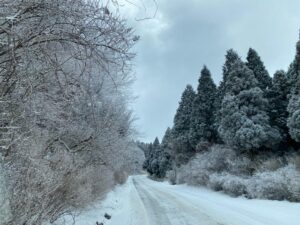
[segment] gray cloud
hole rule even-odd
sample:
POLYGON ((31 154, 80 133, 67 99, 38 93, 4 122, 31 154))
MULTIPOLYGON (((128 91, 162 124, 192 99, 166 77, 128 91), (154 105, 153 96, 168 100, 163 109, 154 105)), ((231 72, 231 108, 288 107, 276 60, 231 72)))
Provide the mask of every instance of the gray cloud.
MULTIPOLYGON (((294 56, 296 42, 298 38, 300 16, 299 12, 300 6, 300 1, 296 0, 285 1, 281 0, 180 0, 173 1, 158 0, 158 12, 155 18, 134 23, 137 33, 141 36, 141 40, 136 47, 137 56, 135 64, 137 80, 134 86, 134 93, 139 97, 133 105, 134 110, 139 118, 137 125, 143 135, 142 139, 148 141, 152 140, 157 136, 162 137, 167 126, 172 126, 172 121, 182 92, 187 83, 196 87, 200 70, 205 63, 211 71, 217 85, 222 77, 222 65, 224 61, 224 56, 227 49, 233 48, 244 58, 249 47, 256 49, 263 60, 271 75, 278 69, 286 69, 294 56)), ((143 16, 144 10, 135 10, 133 16, 143 16)), ((148 12, 152 10, 150 5, 148 12)))

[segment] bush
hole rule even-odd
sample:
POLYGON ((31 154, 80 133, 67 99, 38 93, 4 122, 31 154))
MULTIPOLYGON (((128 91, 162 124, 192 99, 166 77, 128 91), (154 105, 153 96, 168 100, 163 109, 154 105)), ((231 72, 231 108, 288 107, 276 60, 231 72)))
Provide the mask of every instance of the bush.
POLYGON ((177 178, 174 174, 168 176, 173 184, 176 179, 176 183, 186 183, 192 185, 197 185, 206 186, 216 191, 221 191, 232 196, 239 196, 243 195, 249 198, 254 198, 278 200, 300 201, 300 173, 298 168, 300 155, 295 153, 285 157, 271 157, 262 155, 258 156, 252 161, 244 155, 238 155, 230 148, 220 145, 214 145, 206 152, 197 154, 189 163, 177 169, 177 178))
POLYGON ((117 185, 118 184, 124 184, 126 182, 128 175, 126 171, 122 170, 117 170, 119 171, 115 171, 114 174, 114 179, 117 185))
POLYGON ((247 192, 250 198, 257 198, 277 200, 281 200, 300 201, 300 174, 296 169, 294 165, 289 165, 275 171, 271 171, 259 173, 255 174, 249 181, 247 187, 247 192))
POLYGON ((294 154, 290 154, 287 158, 288 163, 294 165, 295 165, 296 169, 300 172, 300 156, 299 152, 298 154, 296 153, 292 153, 294 154))
POLYGON ((179 183, 185 182, 190 184, 199 185, 208 185, 209 177, 213 174, 219 174, 224 172, 228 172, 232 174, 244 174, 246 175, 250 173, 250 160, 243 156, 240 156, 235 153, 235 151, 225 146, 219 145, 215 145, 210 148, 209 151, 202 153, 198 154, 187 164, 179 168, 178 177, 179 183))
POLYGON ((223 174, 215 174, 211 175, 209 180, 208 187, 209 187, 217 191, 221 191, 221 190, 228 194, 232 196, 238 196, 246 194, 247 180, 237 176, 229 174, 221 173, 223 174))
POLYGON ((172 185, 175 185, 176 183, 176 174, 175 170, 170 170, 166 172, 166 177, 172 185))
POLYGON ((258 167, 257 170, 262 171, 260 172, 267 171, 275 171, 284 166, 283 158, 275 157, 273 155, 273 157, 263 160, 258 167))

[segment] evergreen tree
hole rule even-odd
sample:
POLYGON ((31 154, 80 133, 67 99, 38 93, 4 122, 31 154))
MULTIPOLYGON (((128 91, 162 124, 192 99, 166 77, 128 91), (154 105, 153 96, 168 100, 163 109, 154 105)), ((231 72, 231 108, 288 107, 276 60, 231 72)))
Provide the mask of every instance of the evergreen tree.
POLYGON ((267 100, 263 96, 263 91, 258 87, 258 83, 254 75, 253 71, 248 68, 239 58, 233 65, 229 73, 226 81, 225 90, 226 96, 222 102, 221 115, 221 122, 219 128, 219 132, 224 142, 241 150, 253 150, 264 146, 269 147, 275 142, 280 139, 280 135, 278 131, 270 126, 266 108, 268 104, 267 100))
POLYGON ((256 51, 254 49, 250 48, 248 52, 246 66, 253 71, 254 75, 258 82, 258 85, 263 91, 271 87, 272 81, 272 80, 264 65, 256 51))
POLYGON ((216 138, 216 131, 214 128, 214 122, 215 104, 214 104, 216 97, 216 86, 212 80, 210 72, 205 65, 201 72, 201 75, 199 79, 199 84, 197 89, 197 93, 195 99, 193 103, 193 107, 191 117, 190 141, 194 149, 198 143, 203 142, 213 142, 216 138))
POLYGON ((226 96, 226 94, 237 95, 242 91, 257 87, 258 83, 252 71, 243 63, 241 59, 237 59, 233 65, 230 72, 227 77, 224 89, 226 96))
POLYGON ((171 149, 172 141, 172 130, 168 127, 165 133, 161 143, 161 147, 167 151, 168 153, 169 149, 171 149))
POLYGON ((272 84, 271 88, 267 91, 267 96, 269 103, 269 113, 271 126, 276 127, 278 128, 284 141, 286 141, 289 137, 287 123, 288 112, 287 111, 288 101, 289 87, 286 73, 284 71, 280 70, 275 73, 272 80, 272 84))
POLYGON ((289 82, 292 86, 291 91, 291 96, 288 107, 288 114, 289 112, 288 122, 289 132, 291 136, 295 141, 300 142, 300 40, 299 40, 296 46, 296 56, 292 66, 293 67, 292 72, 289 77, 289 82))
POLYGON ((292 63, 289 66, 287 73, 287 77, 289 88, 289 93, 292 93, 294 88, 294 86, 297 80, 296 64, 296 60, 294 59, 292 63))
POLYGON ((149 156, 147 166, 147 171, 148 171, 150 175, 155 175, 159 173, 159 164, 158 160, 159 156, 160 146, 159 139, 156 137, 152 145, 151 146, 151 150, 149 152, 149 156))
POLYGON ((225 57, 225 62, 223 66, 223 78, 219 86, 218 90, 219 106, 221 106, 222 101, 225 96, 225 95, 226 89, 225 91, 226 84, 228 77, 231 72, 233 67, 236 62, 236 61, 240 60, 240 56, 232 49, 229 49, 226 54, 225 57))
MULTIPOLYGON (((214 114, 215 119, 215 123, 214 125, 216 131, 220 125, 221 119, 221 112, 222 102, 225 96, 225 89, 227 78, 229 74, 232 70, 232 67, 236 61, 240 59, 239 55, 232 49, 229 49, 226 54, 225 57, 225 62, 223 66, 223 78, 217 90, 215 102, 215 116, 214 114)), ((222 142, 221 138, 219 136, 217 142, 222 142)))
POLYGON ((234 65, 237 60, 240 60, 240 56, 237 53, 237 52, 232 49, 229 49, 226 54, 225 57, 225 62, 223 66, 223 82, 226 83, 227 79, 227 78, 231 72, 234 65))
POLYGON ((158 176, 161 178, 165 177, 167 171, 171 169, 172 165, 171 153, 172 141, 172 132, 170 128, 167 128, 167 129, 161 143, 161 151, 159 161, 159 171, 160 171, 158 176))
POLYGON ((153 143, 153 148, 155 149, 159 148, 160 144, 158 137, 156 137, 153 143))
POLYGON ((289 132, 291 136, 295 141, 300 142, 300 95, 293 95, 290 100, 289 102, 288 109, 289 114, 288 121, 289 132))
POLYGON ((144 151, 145 153, 145 160, 143 164, 143 169, 147 170, 147 172, 150 165, 151 155, 153 154, 152 152, 153 150, 152 143, 151 143, 147 145, 144 151))
POLYGON ((172 130, 173 130, 173 138, 177 138, 181 137, 187 140, 184 142, 188 142, 188 136, 190 128, 191 121, 190 121, 193 104, 196 95, 191 85, 187 85, 187 86, 182 95, 181 100, 179 103, 179 106, 177 110, 176 114, 174 118, 174 126, 172 130))
POLYGON ((164 136, 162 144, 160 144, 158 138, 155 138, 154 142, 148 145, 149 147, 147 156, 143 166, 147 171, 150 175, 158 178, 162 178, 166 176, 166 171, 171 169, 171 159, 169 146, 171 139, 171 131, 169 128, 166 132, 165 136, 164 136))
POLYGON ((175 155, 175 159, 176 163, 180 164, 186 162, 187 159, 193 154, 193 150, 190 143, 189 137, 189 133, 191 125, 191 121, 190 121, 193 104, 196 95, 191 85, 187 85, 182 95, 181 100, 175 116, 174 119, 174 125, 172 130, 173 146, 173 150, 175 155))

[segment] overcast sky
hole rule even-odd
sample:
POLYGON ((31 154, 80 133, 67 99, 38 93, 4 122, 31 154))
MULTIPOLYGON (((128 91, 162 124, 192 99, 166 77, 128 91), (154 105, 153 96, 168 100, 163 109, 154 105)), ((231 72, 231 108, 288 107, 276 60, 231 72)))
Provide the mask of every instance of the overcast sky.
MULTIPOLYGON (((151 141, 157 136, 161 139, 168 126, 172 126, 173 118, 176 111, 181 94, 188 83, 196 88, 201 69, 204 64, 210 69, 215 83, 219 84, 222 74, 222 67, 226 50, 234 48, 244 60, 250 46, 258 52, 271 75, 278 69, 286 69, 294 57, 295 49, 295 44, 298 39, 300 24, 300 0, 294 0, 172 0, 157 0, 158 10, 155 18, 138 22, 132 21, 133 25, 141 39, 135 49, 137 56, 135 63, 136 81, 133 87, 134 94, 138 97, 133 106, 137 118, 136 125, 142 135, 140 139, 144 141, 151 141)), ((140 0, 135 0, 137 6, 132 6, 126 11, 129 17, 138 19, 153 15, 155 7, 151 0, 143 0, 148 3, 143 9, 140 0)))

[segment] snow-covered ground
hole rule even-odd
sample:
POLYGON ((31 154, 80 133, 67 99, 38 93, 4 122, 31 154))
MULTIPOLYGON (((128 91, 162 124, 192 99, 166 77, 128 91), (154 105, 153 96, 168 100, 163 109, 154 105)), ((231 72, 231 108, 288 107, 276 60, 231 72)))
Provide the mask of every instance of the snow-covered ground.
MULTIPOLYGON (((108 194, 105 200, 92 206, 78 216, 75 220, 75 225, 94 225, 98 222, 107 225, 185 225, 183 224, 192 225, 300 225, 300 203, 291 203, 284 201, 250 200, 243 198, 233 198, 223 194, 215 192, 202 188, 191 187, 184 185, 179 185, 173 186, 165 182, 156 182, 149 179, 144 175, 137 175, 129 178, 125 185, 116 188, 108 194), (104 218, 105 212, 113 217, 109 220, 104 218)), ((66 224, 73 224, 73 220, 66 217, 66 224)))

